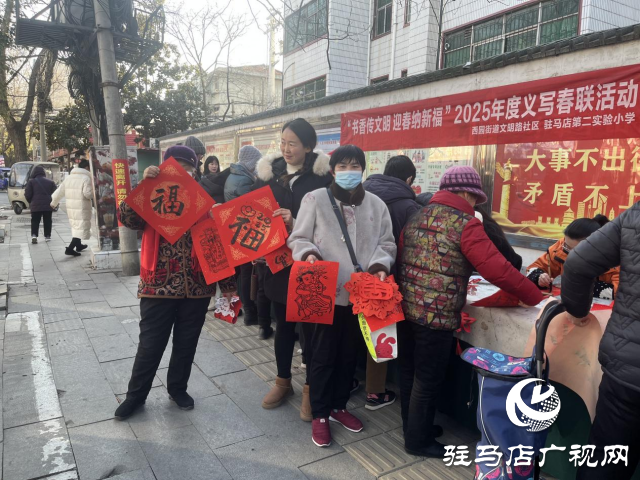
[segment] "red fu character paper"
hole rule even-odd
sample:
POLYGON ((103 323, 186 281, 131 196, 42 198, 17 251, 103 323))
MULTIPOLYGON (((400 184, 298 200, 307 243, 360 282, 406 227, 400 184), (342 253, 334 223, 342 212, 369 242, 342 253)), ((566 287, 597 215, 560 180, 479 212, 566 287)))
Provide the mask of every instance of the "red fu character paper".
POLYGON ((291 250, 285 245, 266 255, 264 257, 269 268, 273 274, 274 274, 290 266, 294 263, 291 250))
POLYGON ((217 225, 213 219, 209 219, 195 225, 191 230, 193 240, 197 256, 203 272, 207 284, 212 284, 218 281, 229 277, 235 274, 235 269, 229 264, 228 257, 228 252, 221 240, 218 231, 217 225))
POLYGON ((289 280, 287 302, 286 321, 291 322, 301 322, 325 324, 332 324, 334 312, 339 267, 339 263, 333 262, 318 261, 313 264, 306 262, 297 262, 293 264, 289 280))
POLYGON ((160 165, 160 173, 156 178, 143 180, 139 185, 125 200, 139 215, 170 243, 173 244, 203 216, 209 211, 215 202, 182 167, 172 156, 160 165))
POLYGON ((212 212, 218 226, 221 239, 224 244, 229 246, 230 256, 229 260, 232 266, 242 265, 264 256, 284 245, 287 235, 285 225, 281 217, 273 217, 273 211, 277 209, 278 205, 269 187, 265 187, 242 196, 219 207, 215 208, 212 212))

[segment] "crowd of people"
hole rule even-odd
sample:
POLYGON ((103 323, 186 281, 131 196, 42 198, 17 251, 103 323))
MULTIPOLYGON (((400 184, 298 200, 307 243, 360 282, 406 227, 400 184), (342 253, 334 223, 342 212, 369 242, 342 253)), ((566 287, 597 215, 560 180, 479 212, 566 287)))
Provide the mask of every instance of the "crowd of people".
MULTIPOLYGON (((306 373, 300 412, 301 420, 311 422, 312 441, 321 448, 332 444, 331 421, 355 433, 363 430, 363 423, 346 408, 350 395, 360 386, 355 376, 359 355, 366 356, 366 409, 375 410, 394 404, 397 393, 387 388, 387 363, 377 363, 367 352, 344 285, 357 270, 368 272, 383 280, 393 274, 403 296, 402 306, 406 320, 398 324, 398 383, 406 452, 416 456, 445 457, 445 447, 437 440, 444 430, 434 423, 436 408, 454 348, 454 332, 460 327, 469 279, 474 271, 528 305, 537 305, 565 267, 573 272, 567 299, 574 323, 583 325, 589 296, 612 298, 618 294, 620 253, 615 251, 621 240, 605 242, 622 229, 619 219, 605 226, 602 218, 576 220, 566 228, 565 236, 522 274, 522 258, 513 250, 499 226, 481 206, 487 202, 479 174, 470 166, 454 166, 444 172, 438 193, 416 196, 412 187, 417 171, 411 159, 401 154, 389 159, 383 173, 363 178, 367 167, 365 152, 353 145, 340 146, 330 156, 316 149, 318 135, 305 119, 294 119, 283 126, 279 152, 263 156, 254 146, 241 147, 236 163, 223 170, 216 156, 205 158, 205 146, 194 137, 165 151, 164 160, 173 157, 219 205, 262 187, 270 187, 280 207, 273 214, 282 218, 289 232, 288 245, 295 260, 312 264, 320 260, 340 263, 332 325, 286 322, 287 292, 291 267, 273 274, 262 258, 237 268, 236 275, 212 285, 206 284, 189 230, 172 246, 123 201, 118 208, 120 222, 130 228, 143 231, 138 295, 140 299, 140 340, 126 397, 114 414, 117 419, 129 418, 145 401, 172 332, 173 344, 166 385, 171 400, 184 410, 195 406, 187 390, 194 354, 211 300, 218 292, 228 298, 240 295, 245 325, 258 325, 261 339, 273 338, 278 373, 274 386, 262 400, 263 409, 277 408, 293 395, 292 362, 296 340, 300 342, 306 373), (589 249, 607 249, 602 260, 587 268, 570 252, 583 253, 589 249)), ((45 237, 50 236, 50 209, 66 195, 74 237, 66 252, 74 256, 89 233, 82 206, 90 199, 87 166, 80 163, 56 192, 35 173, 27 192, 39 207, 32 223, 36 240, 40 217, 45 220, 45 237), (77 201, 79 215, 72 214, 77 201)), ((608 342, 607 364, 630 384, 638 367, 613 337, 608 342), (624 360, 635 364, 635 370, 618 367, 624 360)), ((597 420, 611 417, 611 406, 632 401, 637 392, 608 380, 606 406, 599 403, 597 420)), ((144 179, 157 177, 161 170, 153 165, 144 171, 144 179)), ((598 445, 610 439, 594 432, 598 445)), ((637 418, 631 412, 625 419, 637 418)))

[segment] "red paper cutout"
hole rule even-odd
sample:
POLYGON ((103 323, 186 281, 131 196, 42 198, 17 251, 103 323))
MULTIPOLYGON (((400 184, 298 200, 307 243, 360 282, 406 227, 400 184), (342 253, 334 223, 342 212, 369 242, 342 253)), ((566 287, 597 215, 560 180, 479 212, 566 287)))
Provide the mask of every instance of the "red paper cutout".
MULTIPOLYGON (((470 316, 465 312, 461 312, 461 323, 460 327, 455 331, 458 333, 464 332, 469 334, 471 330, 471 325, 477 321, 477 319, 470 316)), ((457 338, 456 354, 461 356, 462 350, 459 338, 457 338)))
POLYGON ((382 334, 378 337, 377 344, 375 347, 376 355, 379 358, 393 358, 393 349, 392 345, 396 343, 396 339, 392 337, 387 338, 387 334, 382 334))
POLYGON ((469 280, 467 289, 467 293, 470 295, 475 295, 477 292, 477 285, 483 280, 479 278, 477 278, 469 280))
POLYGON ((226 297, 219 297, 215 304, 216 308, 214 312, 214 317, 221 320, 232 324, 236 324, 238 317, 242 304, 239 297, 232 297, 230 304, 226 297))
POLYGON ((386 320, 389 315, 394 312, 397 313, 397 305, 399 305, 402 299, 399 289, 392 276, 387 277, 383 283, 377 276, 364 272, 351 274, 351 280, 345 284, 344 288, 350 293, 350 300, 353 304, 353 312, 356 314, 363 313, 367 319, 372 316, 376 317, 380 320, 386 320))
POLYGON ((160 173, 156 178, 143 180, 124 201, 171 244, 175 244, 180 237, 186 232, 205 214, 209 211, 215 202, 204 190, 181 166, 172 156, 160 165, 160 173))
POLYGON ((339 263, 333 262, 318 261, 313 264, 306 262, 295 262, 292 267, 288 287, 286 321, 291 322, 300 322, 326 324, 333 324, 333 319, 339 267, 339 263))
POLYGON ((375 316, 364 316, 367 322, 371 331, 374 332, 388 326, 399 322, 405 320, 404 313, 402 309, 401 303, 397 303, 394 308, 384 319, 380 319, 375 316))
POLYGON ((232 266, 242 265, 264 256, 284 245, 287 235, 285 224, 281 217, 273 217, 273 211, 277 209, 278 205, 269 187, 264 187, 253 192, 248 193, 217 208, 213 209, 212 213, 217 223, 219 232, 223 243, 229 246, 230 255, 229 260, 232 266))
POLYGON ((265 255, 265 259, 270 270, 274 274, 290 266, 294 263, 291 250, 285 245, 265 255))
POLYGON ((514 307, 519 305, 519 299, 513 295, 512 295, 501 289, 495 293, 485 298, 478 300, 471 304, 472 306, 479 307, 493 308, 500 307, 514 307))
POLYGON ((195 225, 191 230, 195 250, 207 284, 211 284, 234 275, 236 270, 230 265, 228 260, 229 254, 221 240, 216 223, 213 219, 208 219, 195 225))

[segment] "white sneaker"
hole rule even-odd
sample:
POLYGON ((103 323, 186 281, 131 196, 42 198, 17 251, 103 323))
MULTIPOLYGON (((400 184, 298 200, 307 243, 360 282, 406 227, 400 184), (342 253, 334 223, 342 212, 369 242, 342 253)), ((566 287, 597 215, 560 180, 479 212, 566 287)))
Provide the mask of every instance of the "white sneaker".
POLYGON ((36 244, 38 243, 37 236, 32 236, 32 244, 36 244))

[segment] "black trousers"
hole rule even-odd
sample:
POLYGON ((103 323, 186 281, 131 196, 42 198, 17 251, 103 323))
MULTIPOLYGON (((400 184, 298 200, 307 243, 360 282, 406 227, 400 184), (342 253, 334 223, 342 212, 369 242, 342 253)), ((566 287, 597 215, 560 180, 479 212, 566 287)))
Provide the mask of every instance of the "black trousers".
POLYGON ((623 480, 632 478, 640 459, 640 391, 631 389, 621 384, 605 373, 600 384, 595 420, 592 426, 588 443, 595 446, 594 461, 598 462, 597 466, 590 467, 585 463, 578 471, 576 479, 581 480, 599 480, 608 479, 623 480), (614 445, 628 446, 628 467, 621 461, 616 464, 612 463, 602 466, 602 462, 604 458, 604 448, 614 445))
POLYGON ((68 247, 70 250, 74 249, 82 245, 81 239, 79 238, 73 237, 68 247))
POLYGON ((31 212, 31 230, 32 236, 38 236, 39 231, 39 227, 41 219, 43 220, 44 228, 44 236, 47 238, 51 237, 52 227, 52 212, 31 212))
POLYGON ((245 322, 255 322, 258 314, 256 303, 251 298, 251 279, 253 268, 253 264, 249 263, 240 266, 236 268, 237 287, 239 296, 242 303, 242 310, 243 308, 245 322))
POLYGON ((186 391, 199 338, 205 319, 210 298, 194 299, 176 299, 142 298, 140 302, 140 311, 141 315, 139 344, 126 397, 138 400, 146 399, 173 328, 173 348, 167 376, 167 389, 170 394, 186 391))
POLYGON ((408 321, 397 323, 398 335, 398 361, 401 397, 401 410, 405 435, 405 446, 410 449, 419 449, 427 446, 434 441, 432 430, 438 398, 444 382, 453 343, 453 332, 437 330, 408 321))
POLYGON ((266 328, 271 326, 271 302, 267 297, 265 293, 264 286, 265 285, 268 267, 265 263, 257 263, 256 267, 258 278, 258 286, 256 302, 258 322, 261 327, 266 328))
POLYGON ((350 392, 357 362, 358 338, 360 334, 357 316, 352 313, 352 307, 336 306, 333 325, 316 324, 312 334, 306 338, 306 355, 310 396, 313 418, 324 418, 328 417, 332 409, 345 409, 350 396, 350 392))

